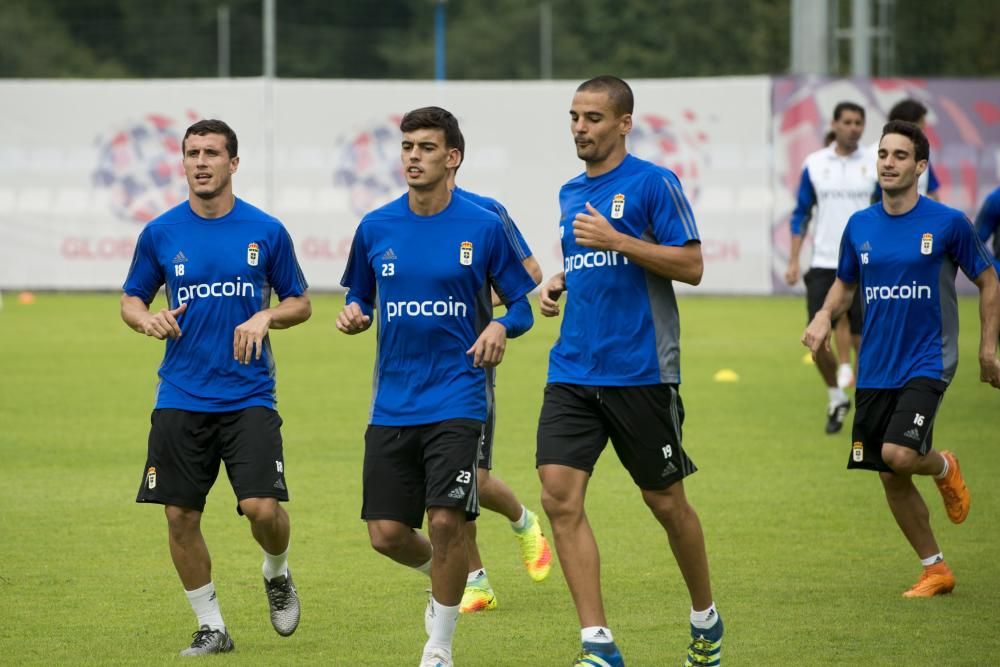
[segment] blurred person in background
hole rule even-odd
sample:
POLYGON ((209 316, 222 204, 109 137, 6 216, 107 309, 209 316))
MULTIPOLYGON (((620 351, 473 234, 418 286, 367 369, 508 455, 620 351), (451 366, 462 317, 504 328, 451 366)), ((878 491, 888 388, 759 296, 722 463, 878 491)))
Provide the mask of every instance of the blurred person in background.
POLYGON ((121 301, 121 318, 135 331, 166 342, 149 437, 147 458, 136 502, 164 504, 171 557, 200 626, 182 657, 233 651, 234 645, 223 619, 211 573, 211 559, 199 525, 207 496, 223 463, 237 499, 237 512, 249 519, 252 534, 263 550, 263 578, 273 627, 282 636, 292 635, 299 623, 300 603, 288 566, 290 519, 278 501, 289 500, 280 429, 282 421, 276 409, 274 361, 268 331, 299 325, 312 315, 306 284, 287 231, 278 220, 233 195, 232 178, 239 165, 237 136, 225 122, 203 119, 188 128, 182 142, 183 162, 190 198, 147 224, 139 237, 121 301), (167 306, 154 313, 148 307, 162 285, 166 285, 167 306), (272 290, 278 295, 278 305, 270 306, 272 290))
MULTIPOLYGON (((826 294, 835 278, 840 239, 850 215, 869 205, 874 166, 858 145, 866 124, 864 107, 845 101, 836 104, 830 129, 836 137, 830 145, 811 154, 804 161, 796 207, 790 219, 791 243, 789 262, 785 275, 786 284, 796 285, 800 276, 800 255, 804 237, 804 223, 816 206, 813 251, 809 269, 803 277, 806 289, 808 322, 821 307, 826 294)), ((838 358, 828 349, 824 348, 815 355, 815 365, 828 391, 825 432, 831 434, 839 432, 850 409, 850 400, 844 389, 854 377, 849 364, 844 368, 838 383, 838 358)), ((856 298, 848 314, 853 346, 856 354, 860 345, 861 321, 861 302, 856 298)))

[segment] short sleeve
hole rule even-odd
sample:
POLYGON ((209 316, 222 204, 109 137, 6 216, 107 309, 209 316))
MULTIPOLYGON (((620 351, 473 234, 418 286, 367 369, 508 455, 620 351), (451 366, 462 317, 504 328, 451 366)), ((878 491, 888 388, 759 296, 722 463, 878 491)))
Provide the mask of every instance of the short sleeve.
POLYGON ((273 247, 269 260, 269 272, 268 279, 280 299, 304 294, 308 286, 297 259, 291 237, 283 226, 279 226, 273 242, 273 247))
POLYGON ((837 272, 837 277, 845 283, 850 284, 857 284, 860 278, 859 273, 860 266, 854 246, 851 240, 852 231, 855 224, 856 217, 852 216, 845 229, 841 240, 837 272))
POLYGON ((345 270, 341 280, 341 285, 348 289, 348 302, 359 301, 373 306, 376 289, 376 280, 368 258, 368 246, 364 233, 365 229, 362 223, 355 232, 345 270))
POLYGON ((953 232, 949 252, 958 265, 970 280, 977 278, 981 272, 992 266, 992 261, 989 253, 975 231, 971 222, 963 215, 957 215, 953 220, 952 226, 953 232))
POLYGON ((132 261, 122 290, 130 296, 138 297, 147 304, 151 303, 157 292, 165 280, 162 268, 157 261, 154 244, 153 233, 147 226, 140 235, 137 241, 132 261))
POLYGON ((701 241, 693 213, 678 178, 672 172, 662 172, 656 174, 647 181, 646 198, 651 229, 654 237, 659 244, 669 246, 682 246, 691 241, 701 241))
POLYGON ((495 203, 495 211, 501 219, 506 237, 518 256, 519 260, 523 262, 527 258, 532 256, 532 252, 521 232, 503 204, 495 203))
POLYGON ((489 280, 493 288, 504 304, 508 304, 524 296, 534 288, 535 284, 531 277, 527 272, 509 240, 501 224, 497 224, 492 227, 491 252, 488 266, 489 280))

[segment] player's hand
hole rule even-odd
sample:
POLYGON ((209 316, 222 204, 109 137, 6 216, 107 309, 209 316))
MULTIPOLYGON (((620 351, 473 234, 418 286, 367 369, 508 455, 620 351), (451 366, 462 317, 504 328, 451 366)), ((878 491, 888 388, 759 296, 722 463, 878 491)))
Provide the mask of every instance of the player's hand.
POLYGON ((995 355, 991 357, 980 360, 981 371, 980 378, 982 382, 990 384, 994 388, 1000 389, 1000 362, 995 355))
POLYGON ((371 325, 371 317, 363 313, 360 307, 355 301, 346 305, 338 315, 336 321, 336 325, 337 329, 346 334, 353 335, 367 330, 371 325))
POLYGON ((800 341, 811 351, 814 361, 821 346, 828 350, 830 349, 830 343, 831 321, 829 315, 826 311, 820 310, 806 328, 800 341))
POLYGON ((587 201, 586 206, 586 213, 577 213, 573 223, 573 230, 576 243, 585 247, 603 250, 615 250, 620 234, 600 212, 587 201))
POLYGON ((248 320, 235 328, 234 335, 233 351, 235 360, 242 364, 248 364, 253 360, 259 360, 262 353, 264 339, 267 335, 271 321, 271 316, 267 309, 256 313, 248 320))
POLYGON ((166 308, 162 309, 156 313, 149 313, 147 317, 142 320, 140 324, 141 331, 146 335, 162 340, 169 338, 175 339, 181 337, 182 332, 176 319, 187 309, 187 303, 183 303, 177 308, 171 310, 166 308))
POLYGON ((558 300, 565 289, 565 272, 560 272, 547 280, 541 287, 539 302, 541 315, 548 317, 553 317, 558 315, 560 311, 558 300))
POLYGON ((800 267, 798 261, 789 262, 789 265, 784 275, 784 278, 787 285, 793 286, 798 283, 800 276, 800 267))
POLYGON ((471 348, 466 352, 473 357, 473 366, 479 368, 489 368, 497 366, 503 360, 506 344, 506 327, 494 320, 489 323, 471 348))

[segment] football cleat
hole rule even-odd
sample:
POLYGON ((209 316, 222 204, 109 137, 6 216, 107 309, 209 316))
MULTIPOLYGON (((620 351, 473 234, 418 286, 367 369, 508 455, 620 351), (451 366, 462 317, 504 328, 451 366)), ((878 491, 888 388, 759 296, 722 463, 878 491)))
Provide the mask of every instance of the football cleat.
POLYGON ((574 662, 573 667, 624 667, 624 660, 618 648, 614 642, 584 642, 581 651, 574 662))
POLYGON ((439 647, 429 648, 425 648, 419 667, 453 667, 453 664, 450 651, 439 647))
POLYGON ((212 629, 208 625, 203 625, 192 635, 193 639, 191 646, 179 652, 179 656, 195 656, 231 652, 234 648, 234 643, 226 630, 212 629))
POLYGON ((949 519, 956 524, 962 523, 968 515, 971 503, 971 496, 965 484, 964 479, 961 473, 957 457, 951 451, 942 451, 941 455, 948 461, 949 470, 944 479, 935 479, 936 484, 942 496, 949 519))
POLYGON ((825 429, 827 434, 834 434, 840 432, 843 426, 847 414, 852 404, 848 400, 841 403, 829 405, 827 411, 827 421, 825 429))
POLYGON ((696 628, 692 624, 691 629, 692 642, 689 644, 685 667, 701 667, 705 666, 714 667, 721 664, 721 650, 724 628, 721 615, 715 625, 707 629, 696 628))
POLYGON ((294 633, 299 623, 300 617, 300 604, 296 589, 293 583, 290 570, 285 574, 270 580, 263 580, 268 600, 270 612, 270 618, 272 625, 279 635, 288 636, 294 633))
POLYGON ((522 559, 530 577, 536 582, 542 582, 548 575, 551 568, 552 555, 550 546, 541 529, 541 525, 536 514, 526 509, 527 525, 523 530, 515 530, 522 559))
POLYGON ((469 613, 492 610, 497 607, 497 600, 493 590, 484 578, 480 578, 467 585, 464 592, 460 605, 460 613, 469 613))
POLYGON ((940 561, 932 565, 924 567, 923 571, 917 583, 902 594, 904 598, 926 598, 951 593, 956 585, 956 580, 950 569, 945 562, 940 561))

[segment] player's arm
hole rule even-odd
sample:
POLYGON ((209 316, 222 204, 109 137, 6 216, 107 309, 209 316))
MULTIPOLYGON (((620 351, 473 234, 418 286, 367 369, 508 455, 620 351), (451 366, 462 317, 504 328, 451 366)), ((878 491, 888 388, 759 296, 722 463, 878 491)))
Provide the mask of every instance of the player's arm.
POLYGON ((800 254, 808 223, 811 217, 811 212, 817 201, 815 189, 809 176, 808 168, 803 168, 797 198, 797 203, 790 220, 791 236, 789 256, 789 262, 785 275, 786 284, 795 285, 800 277, 800 254))
POLYGON ((540 310, 541 314, 546 317, 553 317, 558 315, 560 311, 558 300, 562 294, 566 289, 565 276, 565 272, 560 272, 549 278, 541 288, 539 300, 540 310))
POLYGON ((139 297, 123 293, 121 300, 121 316, 123 320, 129 327, 138 332, 162 340, 168 338, 179 338, 182 334, 177 318, 186 310, 187 304, 185 303, 174 309, 163 308, 153 314, 149 309, 149 305, 139 297))
POLYGON ((503 360, 507 338, 516 338, 530 329, 533 324, 533 316, 529 302, 525 295, 507 304, 507 313, 502 317, 495 319, 488 324, 467 353, 473 357, 473 366, 478 367, 495 367, 503 360))
POLYGON ((602 250, 611 250, 626 256, 629 260, 662 277, 694 285, 700 284, 703 273, 703 262, 700 242, 693 240, 679 246, 666 246, 646 241, 618 231, 610 223, 607 219, 588 202, 586 206, 586 213, 578 213, 574 219, 573 228, 576 243, 582 246, 602 250))
MULTIPOLYGON (((534 256, 530 255, 523 260, 522 264, 529 275, 530 275, 536 286, 540 284, 543 276, 541 268, 534 256)), ((493 308, 502 304, 502 300, 493 289, 491 290, 492 302, 493 308)))
POLYGON ((821 346, 830 349, 830 334, 833 321, 848 311, 852 302, 857 287, 856 283, 848 283, 837 277, 827 294, 823 305, 806 328, 800 342, 811 350, 814 359, 821 346))
POLYGON ((288 296, 280 301, 276 306, 267 308, 257 312, 249 319, 236 327, 234 331, 233 348, 234 359, 243 364, 249 364, 251 360, 260 359, 263 348, 263 342, 270 329, 286 329, 308 320, 311 315, 311 305, 308 295, 305 291, 302 295, 288 296))
POLYGON ((981 381, 987 383, 996 388, 1000 389, 1000 361, 997 357, 997 344, 1000 333, 1000 286, 995 269, 991 266, 979 274, 974 281, 979 290, 979 306, 981 325, 981 338, 979 356, 981 375, 981 381))

